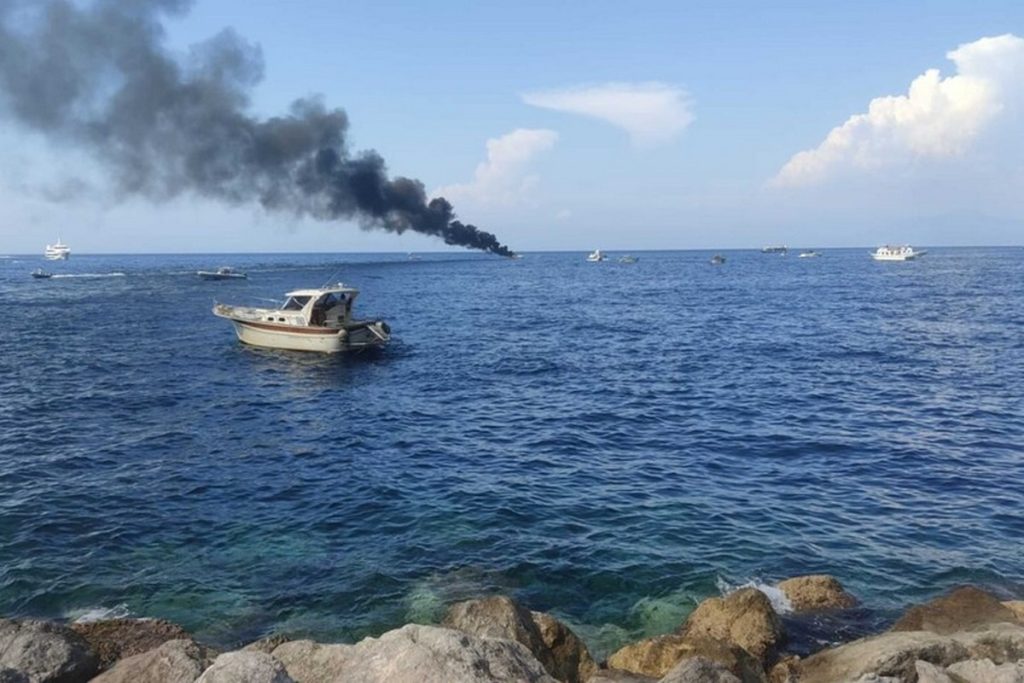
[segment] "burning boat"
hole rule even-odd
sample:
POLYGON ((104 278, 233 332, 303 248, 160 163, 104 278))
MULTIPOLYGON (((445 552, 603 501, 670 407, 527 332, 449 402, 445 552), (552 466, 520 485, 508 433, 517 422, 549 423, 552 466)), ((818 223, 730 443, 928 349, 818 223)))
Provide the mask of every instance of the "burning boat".
POLYGON ((386 322, 377 320, 354 320, 351 309, 359 290, 339 284, 316 289, 305 289, 288 292, 284 304, 278 309, 243 307, 216 303, 212 314, 231 321, 238 337, 243 343, 266 348, 331 353, 362 350, 384 346, 390 339, 390 329, 386 322))

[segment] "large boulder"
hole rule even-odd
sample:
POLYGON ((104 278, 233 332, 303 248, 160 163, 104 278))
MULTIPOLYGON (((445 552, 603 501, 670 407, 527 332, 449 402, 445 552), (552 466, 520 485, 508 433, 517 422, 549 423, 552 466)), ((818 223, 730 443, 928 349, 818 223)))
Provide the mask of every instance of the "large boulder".
POLYGON ((291 638, 283 634, 274 634, 252 642, 246 645, 241 649, 244 651, 252 651, 263 652, 271 655, 275 649, 283 644, 291 641, 291 638))
POLYGON ((180 639, 165 642, 153 650, 121 659, 110 669, 93 679, 93 683, 194 683, 212 663, 213 653, 206 648, 191 640, 180 639))
POLYGON ((965 645, 953 638, 925 632, 896 632, 863 639, 817 653, 801 661, 799 665, 800 674, 798 680, 802 683, 832 683, 855 680, 861 677, 889 677, 911 681, 916 679, 916 662, 920 660, 943 667, 969 657, 970 653, 965 645))
POLYGON ((1001 603, 994 595, 972 586, 967 586, 955 590, 947 595, 908 609, 892 627, 892 631, 928 631, 939 634, 948 634, 984 625, 1003 622, 1016 623, 1016 616, 1012 610, 1001 603))
POLYGON ((29 683, 29 678, 22 672, 9 668, 0 668, 0 683, 29 683))
POLYGON ((523 683, 557 683, 523 644, 509 640, 477 637, 454 629, 410 624, 402 628, 387 632, 378 638, 367 638, 352 646, 319 646, 306 640, 286 643, 275 649, 274 654, 284 665, 296 683, 471 683, 493 683, 508 681, 523 683), (303 656, 311 656, 314 664, 303 664, 303 656))
POLYGON ((1016 618, 1019 623, 1024 623, 1024 600, 1016 600, 1012 601, 1004 601, 1002 604, 1013 612, 1016 618))
POLYGON ((282 663, 271 655, 261 651, 236 651, 220 655, 195 683, 294 683, 282 663))
POLYGON ((711 638, 742 647, 764 665, 770 664, 776 657, 778 647, 784 638, 781 622, 766 595, 755 588, 745 588, 736 591, 723 598, 710 598, 699 604, 681 628, 680 632, 685 636, 711 638))
POLYGON ((918 660, 915 664, 915 669, 917 677, 917 683, 955 683, 946 672, 946 670, 923 660, 918 660))
POLYGON ((788 579, 778 584, 778 588, 784 593, 792 608, 796 612, 850 608, 856 605, 856 599, 845 590, 837 579, 829 575, 808 575, 788 579))
POLYGON ((1024 659, 1024 626, 1017 624, 998 623, 990 625, 967 632, 952 634, 952 638, 967 648, 969 655, 972 659, 989 659, 998 664, 1017 661, 1024 659))
POLYGON ((741 683, 741 680, 720 663, 700 657, 686 658, 664 676, 658 683, 741 683))
POLYGON ((583 642, 565 624, 542 612, 532 612, 506 596, 494 596, 487 598, 460 602, 450 607, 441 625, 462 631, 481 638, 495 638, 515 641, 524 645, 554 678, 569 683, 583 683, 597 668, 583 642))
POLYGON ((599 669, 592 674, 585 683, 658 683, 658 678, 651 677, 615 669, 599 669))
POLYGON ((190 635, 180 626, 169 621, 141 619, 112 619, 76 624, 70 627, 87 641, 99 659, 99 665, 101 669, 109 668, 113 663, 120 659, 149 651, 170 640, 190 639, 190 635))
POLYGON ((32 683, 77 683, 88 681, 98 670, 98 659, 85 640, 69 628, 50 622, 34 620, 14 620, 0 619, 0 670, 7 668, 20 672, 32 683))
POLYGON ((710 638, 677 634, 668 634, 647 639, 624 646, 608 658, 609 668, 659 678, 665 676, 683 660, 697 657, 718 663, 745 683, 762 683, 766 678, 758 660, 741 647, 710 638))
POLYGON ((1012 663, 1006 663, 999 665, 988 659, 981 660, 967 660, 950 665, 946 670, 947 674, 952 674, 957 682, 970 683, 1024 683, 1024 660, 1012 663))

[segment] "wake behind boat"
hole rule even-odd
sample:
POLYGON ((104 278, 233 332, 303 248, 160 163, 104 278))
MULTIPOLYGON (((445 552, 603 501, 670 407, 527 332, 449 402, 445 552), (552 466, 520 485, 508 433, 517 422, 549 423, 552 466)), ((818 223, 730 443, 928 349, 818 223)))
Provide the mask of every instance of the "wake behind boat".
POLYGON ((358 290, 339 283, 325 288, 297 290, 286 294, 286 302, 278 309, 256 308, 215 304, 212 314, 231 321, 238 337, 243 343, 266 348, 332 353, 362 350, 385 345, 390 339, 390 329, 385 321, 353 320, 352 309, 358 290))
POLYGON ((197 271, 197 275, 202 279, 209 280, 247 279, 247 274, 243 272, 237 271, 232 268, 227 266, 223 266, 214 271, 197 271))

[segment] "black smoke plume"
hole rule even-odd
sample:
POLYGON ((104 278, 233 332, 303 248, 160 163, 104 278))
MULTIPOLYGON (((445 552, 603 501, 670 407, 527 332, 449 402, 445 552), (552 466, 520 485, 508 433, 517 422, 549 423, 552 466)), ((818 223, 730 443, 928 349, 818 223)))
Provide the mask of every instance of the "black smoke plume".
POLYGON ((491 234, 456 220, 452 206, 443 198, 428 199, 421 181, 401 177, 389 178, 384 160, 374 151, 352 154, 346 143, 348 120, 343 109, 328 109, 317 97, 294 101, 287 115, 261 120, 248 114, 250 90, 263 78, 261 50, 228 29, 177 58, 164 45, 163 16, 185 12, 191 3, 185 0, 97 0, 87 5, 69 0, 0 0, 0 111, 58 143, 85 146, 110 169, 119 190, 160 200, 186 192, 235 203, 257 200, 267 209, 289 211, 323 220, 355 219, 365 228, 380 228, 400 233, 408 229, 442 238, 447 243, 509 256, 513 253, 491 234))

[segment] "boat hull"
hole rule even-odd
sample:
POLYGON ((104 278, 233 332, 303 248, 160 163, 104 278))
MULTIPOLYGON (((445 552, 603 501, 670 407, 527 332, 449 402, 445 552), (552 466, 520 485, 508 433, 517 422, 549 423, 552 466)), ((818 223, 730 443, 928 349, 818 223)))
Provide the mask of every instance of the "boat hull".
POLYGON ((290 327, 230 319, 238 338, 242 343, 263 348, 324 353, 337 353, 363 350, 384 346, 389 339, 389 332, 382 322, 357 323, 346 328, 290 327))

